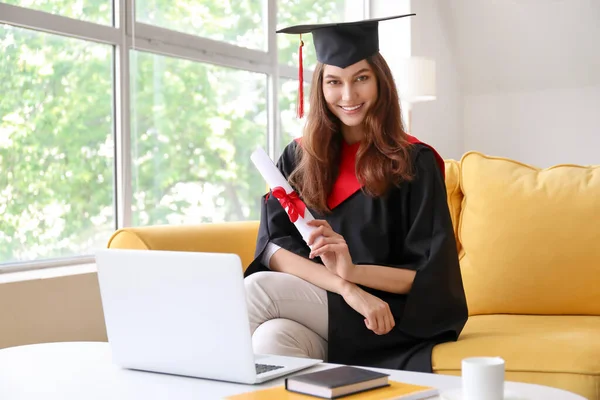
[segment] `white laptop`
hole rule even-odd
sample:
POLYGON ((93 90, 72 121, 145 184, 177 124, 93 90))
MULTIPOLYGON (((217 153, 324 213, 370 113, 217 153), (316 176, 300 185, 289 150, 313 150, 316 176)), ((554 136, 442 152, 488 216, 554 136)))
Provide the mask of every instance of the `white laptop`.
POLYGON ((97 251, 96 257, 98 276, 107 332, 114 362, 124 368, 251 384, 259 383, 316 365, 323 360, 279 356, 257 355, 253 353, 246 303, 241 260, 236 254, 106 249, 97 251))

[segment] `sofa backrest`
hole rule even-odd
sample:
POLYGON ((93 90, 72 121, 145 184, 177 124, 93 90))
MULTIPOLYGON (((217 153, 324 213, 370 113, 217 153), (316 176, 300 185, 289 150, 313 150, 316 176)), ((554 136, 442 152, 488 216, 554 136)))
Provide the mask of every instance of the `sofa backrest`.
POLYGON ((146 250, 186 251, 202 252, 235 253, 240 257, 244 269, 253 261, 259 224, 259 221, 239 221, 235 222, 209 223, 186 225, 161 225, 123 228, 113 233, 108 242, 107 248, 146 250))
MULTIPOLYGON (((559 165, 542 170, 508 159, 488 156, 475 152, 469 152, 459 161, 445 160, 447 199, 455 232, 470 315, 489 314, 547 314, 600 315, 600 166, 559 165)), ((230 252, 240 255, 244 268, 253 260, 259 221, 249 221, 182 226, 157 226, 120 229, 110 240, 107 247, 160 250, 230 252)))
POLYGON ((547 314, 600 315, 600 166, 557 165, 543 170, 505 158, 491 157, 475 152, 468 152, 459 162, 447 161, 447 166, 451 164, 446 180, 449 204, 459 243, 461 266, 470 315, 503 313, 510 314, 547 314), (459 181, 458 189, 455 180, 459 181))
POLYGON ((462 248, 459 240, 458 239, 458 231, 463 195, 460 185, 460 163, 454 160, 445 160, 445 180, 447 195, 447 200, 450 212, 455 235, 457 239, 457 247, 459 254, 462 248))

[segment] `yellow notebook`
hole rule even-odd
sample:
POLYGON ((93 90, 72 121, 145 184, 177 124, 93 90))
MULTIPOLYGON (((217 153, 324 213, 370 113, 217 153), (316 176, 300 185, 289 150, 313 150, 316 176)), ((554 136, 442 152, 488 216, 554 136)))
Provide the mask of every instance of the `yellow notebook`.
MULTIPOLYGON (((425 399, 438 394, 438 390, 432 387, 415 385, 393 381, 389 381, 390 386, 374 389, 364 392, 342 397, 341 399, 346 400, 412 400, 425 399)), ((228 400, 310 400, 319 399, 316 397, 287 391, 283 385, 276 387, 227 397, 228 400)))

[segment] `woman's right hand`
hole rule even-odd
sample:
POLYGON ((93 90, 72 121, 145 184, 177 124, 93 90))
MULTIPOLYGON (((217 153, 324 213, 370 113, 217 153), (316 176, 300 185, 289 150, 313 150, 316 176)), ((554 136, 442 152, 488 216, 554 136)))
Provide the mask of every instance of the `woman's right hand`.
POLYGON ((365 317, 365 323, 367 328, 371 330, 376 334, 381 335, 387 334, 395 325, 395 321, 388 304, 379 298, 365 291, 356 285, 352 284, 347 287, 341 294, 347 304, 360 314, 365 317))

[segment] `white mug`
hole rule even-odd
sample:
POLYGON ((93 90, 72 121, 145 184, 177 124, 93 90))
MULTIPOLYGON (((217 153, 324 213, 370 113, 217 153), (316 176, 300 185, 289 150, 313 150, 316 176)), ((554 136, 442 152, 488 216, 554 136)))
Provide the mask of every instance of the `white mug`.
POLYGON ((462 360, 462 388, 463 396, 462 400, 504 400, 505 361, 499 357, 474 357, 468 358, 462 360))

